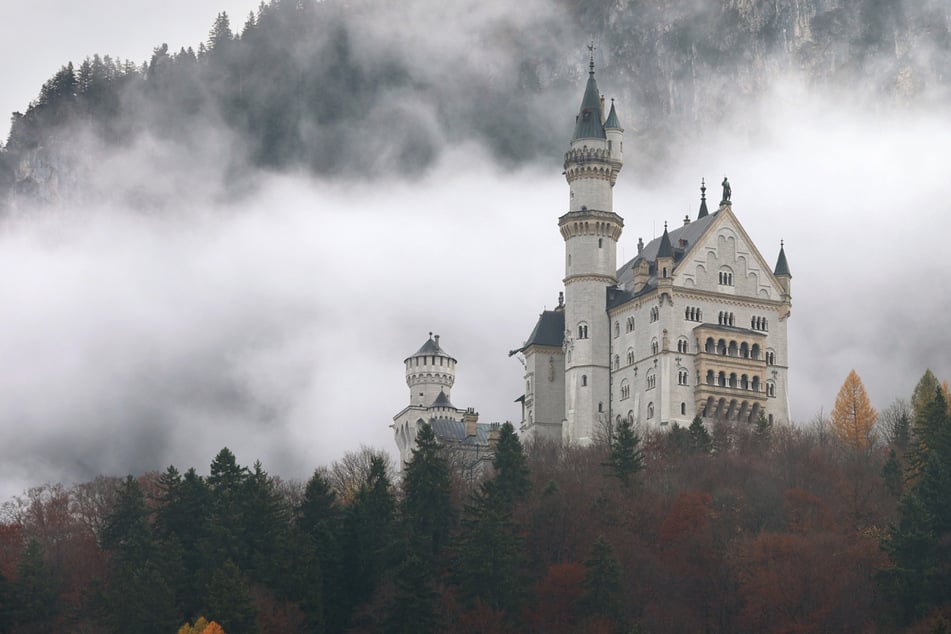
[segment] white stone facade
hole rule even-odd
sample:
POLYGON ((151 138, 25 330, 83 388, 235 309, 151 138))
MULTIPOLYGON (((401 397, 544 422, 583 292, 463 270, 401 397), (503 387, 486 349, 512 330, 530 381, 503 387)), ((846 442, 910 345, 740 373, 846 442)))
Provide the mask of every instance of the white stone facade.
POLYGON ((526 369, 521 432, 526 439, 586 445, 604 437, 622 417, 647 426, 689 425, 695 416, 754 422, 761 416, 777 422, 789 421, 787 323, 791 306, 791 277, 782 247, 775 269, 769 267, 733 213, 728 184, 718 210, 708 214, 704 192, 698 217, 645 246, 639 242, 637 257, 619 267, 615 263, 624 220, 613 212, 613 185, 622 166, 623 135, 613 104, 606 118, 592 67, 570 148, 565 157, 565 175, 569 185, 569 210, 558 222, 566 246, 564 302, 555 310, 543 313, 529 339, 518 349, 526 369))

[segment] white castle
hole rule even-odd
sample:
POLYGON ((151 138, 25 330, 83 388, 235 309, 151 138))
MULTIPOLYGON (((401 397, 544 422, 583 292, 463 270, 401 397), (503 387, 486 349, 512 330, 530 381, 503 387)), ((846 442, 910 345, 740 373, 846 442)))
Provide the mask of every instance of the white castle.
MULTIPOLYGON (((771 422, 789 421, 787 327, 791 306, 791 276, 782 245, 775 268, 770 268, 733 213, 730 183, 724 178, 722 199, 717 210, 709 214, 703 184, 698 219, 685 218, 682 225, 645 245, 639 239, 636 257, 617 268, 617 247, 624 221, 613 209, 613 187, 623 164, 623 133, 613 101, 606 118, 591 59, 587 84, 563 170, 570 188, 568 212, 559 218, 559 228, 566 245, 564 290, 555 309, 542 312, 527 341, 509 355, 518 355, 526 370, 520 434, 524 440, 585 446, 607 435, 615 424, 626 418, 642 428, 689 424, 694 417, 754 422, 762 416, 771 422)), ((480 464, 491 457, 492 439, 497 425, 480 424, 474 410, 453 407, 449 399, 457 361, 443 351, 433 335, 404 362, 411 403, 395 416, 392 424, 403 463, 410 459, 419 425, 430 422, 441 444, 456 448, 469 472, 477 474, 480 464)))
POLYGON ((682 225, 645 245, 639 239, 636 257, 617 268, 617 244, 625 223, 613 208, 613 187, 623 163, 623 132, 613 102, 606 117, 591 60, 587 84, 563 170, 570 188, 568 212, 559 218, 559 228, 566 245, 564 291, 555 310, 542 312, 526 343, 510 354, 518 354, 526 369, 520 432, 524 438, 585 446, 606 435, 613 425, 625 418, 641 426, 689 425, 694 417, 756 422, 762 414, 769 421, 789 421, 787 327, 791 306, 791 276, 782 245, 775 268, 770 268, 732 211, 730 185, 725 177, 720 208, 709 214, 703 184, 698 219, 685 218, 682 225))

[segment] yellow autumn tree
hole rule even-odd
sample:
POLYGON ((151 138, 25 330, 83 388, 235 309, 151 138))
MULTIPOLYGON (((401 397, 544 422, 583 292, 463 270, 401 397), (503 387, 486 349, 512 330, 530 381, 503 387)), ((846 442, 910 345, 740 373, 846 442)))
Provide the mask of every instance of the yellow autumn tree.
POLYGON ((867 449, 876 439, 874 429, 877 417, 877 412, 871 405, 864 387, 858 375, 853 369, 846 378, 836 398, 835 404, 831 414, 831 422, 836 435, 845 443, 854 449, 867 449))
POLYGON ((209 622, 203 617, 199 617, 193 625, 186 623, 178 630, 177 634, 225 634, 223 628, 213 620, 209 622))

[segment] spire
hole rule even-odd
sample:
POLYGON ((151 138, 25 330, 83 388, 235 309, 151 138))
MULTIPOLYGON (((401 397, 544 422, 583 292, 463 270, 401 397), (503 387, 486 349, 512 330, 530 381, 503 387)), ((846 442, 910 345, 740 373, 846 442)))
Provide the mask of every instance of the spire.
POLYGON ((620 125, 618 117, 615 109, 614 100, 612 97, 611 102, 611 106, 608 117, 605 121, 604 126, 605 129, 614 129, 623 130, 620 125))
POLYGON ((781 239, 781 246, 774 272, 774 275, 779 276, 785 276, 792 277, 790 271, 784 251, 784 244, 781 239))
POLYGON ((673 250, 667 228, 667 223, 665 222, 664 230, 658 250, 657 254, 657 258, 666 257, 673 258, 673 250))
POLYGON ((576 118, 576 123, 573 140, 588 138, 606 138, 601 119, 601 98, 595 77, 594 64, 593 43, 588 45, 591 54, 589 65, 589 76, 579 113, 576 118))
POLYGON ((702 177, 701 184, 701 200, 700 207, 698 215, 698 220, 702 219, 708 215, 708 211, 706 203, 706 194, 705 196, 706 189, 705 185, 705 181, 702 177))

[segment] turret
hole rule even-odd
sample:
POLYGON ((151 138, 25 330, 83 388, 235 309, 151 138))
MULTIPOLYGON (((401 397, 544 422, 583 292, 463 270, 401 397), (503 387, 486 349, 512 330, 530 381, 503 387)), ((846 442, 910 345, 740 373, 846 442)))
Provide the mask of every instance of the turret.
POLYGON ((450 406, 449 400, 450 392, 455 380, 455 370, 456 360, 443 351, 439 344, 439 335, 434 335, 430 332, 429 338, 417 352, 404 360, 406 378, 406 382, 410 390, 410 405, 428 407, 433 405, 438 398, 450 406))
POLYGON ((656 271, 659 285, 669 281, 673 274, 674 262, 674 254, 672 244, 669 237, 667 223, 665 222, 663 235, 662 235, 656 258, 656 271))
POLYGON ((700 220, 708 215, 708 211, 706 201, 706 192, 705 181, 702 177, 701 184, 701 199, 700 206, 697 219, 700 220))
POLYGON ((784 299, 788 300, 791 296, 791 274, 784 251, 784 245, 781 240, 781 246, 776 265, 774 270, 774 274, 783 288, 784 299))
POLYGON ((569 185, 569 211, 559 218, 559 228, 566 244, 565 307, 565 421, 563 425, 563 441, 567 444, 587 445, 593 441, 596 426, 608 419, 610 403, 609 331, 606 307, 607 288, 617 283, 616 274, 617 242, 623 229, 623 219, 613 212, 613 188, 622 165, 622 131, 613 102, 607 120, 603 119, 602 102, 595 77, 592 54, 587 82, 569 150, 565 156, 564 173, 569 185))

